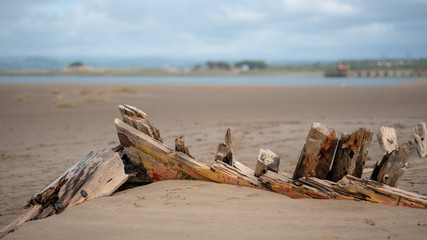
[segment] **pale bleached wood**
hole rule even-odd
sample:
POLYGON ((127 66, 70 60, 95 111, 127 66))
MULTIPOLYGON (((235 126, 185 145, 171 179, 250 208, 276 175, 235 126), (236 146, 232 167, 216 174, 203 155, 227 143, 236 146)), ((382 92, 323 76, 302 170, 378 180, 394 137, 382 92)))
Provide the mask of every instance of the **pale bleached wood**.
POLYGON ((221 143, 218 145, 217 152, 215 156, 215 160, 224 162, 232 166, 234 166, 235 160, 234 151, 233 153, 232 145, 231 134, 231 130, 228 128, 225 135, 225 143, 221 143))
POLYGON ((43 210, 43 206, 39 204, 36 205, 32 206, 31 206, 28 211, 23 214, 6 226, 0 231, 0 238, 1 238, 10 232, 11 232, 17 229, 26 222, 31 220, 38 219, 38 217, 41 213, 43 210))
POLYGON ((352 134, 343 133, 337 145, 337 149, 334 158, 333 162, 332 167, 328 175, 327 179, 335 182, 341 179, 348 174, 353 175, 361 175, 360 171, 363 172, 363 167, 366 159, 369 146, 365 146, 369 144, 372 137, 372 132, 367 130, 364 128, 359 128, 358 130, 351 133, 352 134))
POLYGON ((261 147, 258 157, 255 171, 254 175, 257 177, 261 176, 261 175, 266 173, 269 170, 277 173, 279 169, 280 161, 280 157, 269 149, 262 149, 261 147))
POLYGON ((119 110, 121 114, 123 121, 124 121, 130 125, 146 134, 160 142, 164 142, 163 141, 160 135, 160 131, 155 127, 153 123, 151 123, 149 119, 147 114, 141 110, 135 107, 128 105, 119 105, 119 110))
POLYGON ((396 131, 394 128, 390 127, 384 127, 383 125, 377 133, 377 138, 379 143, 381 147, 386 153, 390 153, 393 151, 398 149, 398 145, 397 140, 396 131))
POLYGON ((124 115, 123 118, 124 122, 125 122, 147 135, 151 137, 153 137, 152 128, 151 128, 146 120, 141 118, 132 116, 124 115))
POLYGON ((84 158, 43 188, 29 200, 26 206, 31 210, 24 214, 5 228, 0 231, 4 234, 14 230, 27 221, 47 217, 51 215, 60 213, 78 204, 88 200, 110 195, 122 185, 128 179, 128 175, 124 171, 124 166, 118 152, 104 149, 95 152, 91 152, 84 158))
POLYGON ((327 175, 332 162, 332 160, 338 140, 338 136, 334 129, 329 129, 326 125, 317 122, 313 122, 313 123, 307 137, 306 142, 303 148, 298 161, 296 168, 294 172, 293 179, 297 179, 301 177, 306 177, 311 176, 316 177, 322 179, 326 178, 327 175))
POLYGON ((385 154, 383 158, 380 163, 377 163, 375 167, 371 176, 371 179, 388 185, 394 187, 398 185, 400 179, 403 175, 408 163, 409 158, 413 152, 415 148, 414 144, 411 142, 409 142, 404 144, 397 150, 392 151, 391 153, 385 154))
POLYGON ((413 129, 413 133, 416 146, 418 152, 421 158, 422 157, 423 158, 427 156, 427 132, 426 123, 424 122, 419 122, 413 129))
POLYGON ((186 154, 191 157, 194 158, 190 153, 188 147, 185 145, 184 136, 182 135, 175 139, 175 151, 181 152, 186 154))

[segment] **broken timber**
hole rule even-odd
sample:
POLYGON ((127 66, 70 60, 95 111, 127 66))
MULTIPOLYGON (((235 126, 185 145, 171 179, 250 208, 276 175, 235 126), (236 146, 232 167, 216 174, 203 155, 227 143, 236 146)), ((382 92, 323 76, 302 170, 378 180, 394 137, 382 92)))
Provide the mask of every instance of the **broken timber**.
POLYGON ((306 143, 303 148, 297 164, 296 168, 294 172, 293 179, 298 179, 302 177, 317 177, 323 179, 327 177, 332 160, 338 140, 338 136, 334 129, 330 129, 325 125, 321 123, 315 122, 312 125, 306 140, 306 143))
POLYGON ((370 178, 374 180, 388 185, 394 187, 398 184, 400 179, 404 173, 406 167, 408 163, 409 158, 413 152, 415 147, 412 141, 404 144, 397 150, 393 150, 392 152, 385 154, 380 163, 377 163, 370 178))
POLYGON ((381 147, 386 153, 390 153, 393 151, 398 149, 397 138, 395 129, 390 127, 384 127, 383 125, 377 133, 377 138, 379 143, 381 147))
POLYGON ((356 131, 351 133, 352 134, 343 133, 337 145, 337 151, 336 151, 331 170, 328 175, 327 179, 336 182, 340 180, 345 176, 349 174, 360 178, 362 176, 364 165, 366 160, 369 147, 372 138, 373 132, 365 129, 366 128, 360 128, 356 131))
POLYGON ((413 129, 413 133, 416 146, 418 152, 421 158, 423 158, 427 156, 427 132, 426 123, 424 122, 419 122, 413 129))
POLYGON ((0 236, 15 230, 24 223, 31 220, 44 218, 54 214, 60 213, 76 205, 88 200, 110 195, 126 182, 128 176, 124 171, 124 166, 118 153, 111 150, 99 150, 95 152, 91 152, 84 158, 66 171, 32 197, 28 202, 26 206, 29 210, 14 221, 5 227, 0 232, 0 236))
POLYGON ((255 174, 253 174, 257 177, 261 176, 261 175, 266 173, 269 170, 277 173, 279 171, 280 157, 269 149, 263 149, 261 148, 259 153, 258 160, 256 165, 255 174))
MULTIPOLYGON (((303 198, 334 199, 360 201, 420 208, 427 208, 427 197, 404 191, 375 181, 347 175, 337 182, 319 179, 319 177, 325 177, 329 170, 329 165, 319 166, 314 163, 310 169, 301 172, 311 173, 307 176, 299 177, 291 177, 281 171, 275 172, 261 167, 262 171, 259 177, 254 176, 255 172, 242 164, 236 161, 231 146, 231 132, 227 130, 224 144, 220 144, 215 158, 215 162, 211 165, 198 161, 181 152, 177 152, 133 127, 119 119, 114 120, 121 143, 124 147, 124 151, 129 154, 132 161, 142 163, 153 181, 172 179, 192 179, 218 182, 264 189, 287 195, 293 198, 303 198), (311 176, 312 172, 319 175, 315 177, 311 176)), ((338 138, 336 132, 319 123, 314 123, 308 137, 305 149, 316 149, 310 157, 304 157, 299 159, 322 159, 322 163, 331 162, 338 138)), ((360 128, 356 135, 363 146, 359 146, 359 154, 364 156, 356 159, 356 163, 361 158, 360 164, 363 169, 363 162, 366 158, 370 140, 372 139, 372 132, 360 128)))

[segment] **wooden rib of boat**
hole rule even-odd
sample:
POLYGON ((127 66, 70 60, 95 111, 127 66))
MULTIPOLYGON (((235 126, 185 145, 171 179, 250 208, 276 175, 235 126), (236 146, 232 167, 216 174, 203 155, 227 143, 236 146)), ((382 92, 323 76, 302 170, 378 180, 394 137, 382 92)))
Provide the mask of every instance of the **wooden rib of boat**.
MULTIPOLYGON (((335 182, 324 179, 320 179, 310 174, 294 179, 282 172, 268 171, 257 178, 254 171, 235 160, 231 147, 231 133, 227 130, 225 144, 218 145, 218 151, 215 161, 212 165, 198 161, 183 152, 176 151, 159 141, 136 128, 137 124, 128 120, 127 123, 120 119, 114 119, 121 145, 131 161, 142 164, 147 171, 150 178, 154 181, 173 179, 182 179, 205 180, 221 183, 232 184, 268 190, 283 194, 293 198, 305 198, 328 199, 350 200, 419 208, 427 208, 427 197, 406 191, 372 180, 364 179, 348 174, 343 176, 339 181, 335 182), (225 149, 229 148, 228 154, 225 149)), ((318 143, 320 147, 311 147, 321 154, 326 152, 328 156, 332 156, 329 149, 333 147, 328 146, 332 143, 337 144, 336 137, 331 141, 331 131, 325 129, 324 141, 313 141, 309 144, 318 143), (326 147, 326 151, 322 147, 326 147)), ((137 108, 125 106, 119 106, 127 110, 122 112, 123 119, 127 119, 125 115, 132 115, 135 121, 147 115, 137 113, 141 110, 131 112, 137 108)), ((359 145, 353 146, 352 150, 362 151, 363 146, 359 145)), ((309 165, 313 157, 306 157, 304 164, 309 165)), ((353 166, 356 160, 364 164, 364 160, 354 157, 353 166)), ((319 133, 314 133, 310 140, 319 136, 319 133)), ((366 136, 359 134, 361 139, 365 140, 366 136)), ((370 132, 368 137, 372 139, 372 132, 370 132)), ((367 157, 367 150, 362 155, 367 157)), ((321 172, 324 177, 328 173, 321 172)), ((331 164, 330 160, 324 162, 331 164)), ((311 148, 306 146, 304 150, 311 148)), ((329 169, 323 166, 321 169, 329 169)))

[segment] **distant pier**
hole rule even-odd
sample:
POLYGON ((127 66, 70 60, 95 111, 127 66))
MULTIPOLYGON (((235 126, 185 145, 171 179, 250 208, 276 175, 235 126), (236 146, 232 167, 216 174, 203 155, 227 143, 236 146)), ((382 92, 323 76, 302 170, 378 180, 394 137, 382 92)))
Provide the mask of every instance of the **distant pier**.
POLYGON ((368 70, 344 70, 346 71, 338 70, 334 70, 326 71, 325 74, 326 77, 418 77, 427 76, 427 69, 423 69, 419 70, 418 69, 398 70, 375 69, 372 69, 368 70))

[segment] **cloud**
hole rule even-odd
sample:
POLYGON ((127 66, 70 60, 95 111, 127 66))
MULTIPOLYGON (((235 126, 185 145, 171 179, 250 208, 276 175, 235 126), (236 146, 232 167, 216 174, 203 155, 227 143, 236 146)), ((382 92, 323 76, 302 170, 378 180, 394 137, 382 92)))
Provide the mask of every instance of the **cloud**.
POLYGON ((264 16, 262 13, 250 10, 245 9, 239 6, 240 7, 231 7, 227 6, 222 8, 223 12, 219 17, 224 20, 225 16, 225 20, 238 21, 247 22, 251 23, 258 22, 264 18, 264 16))
POLYGON ((358 56, 362 52, 376 56, 381 55, 374 51, 404 53, 411 51, 413 56, 427 56, 427 33, 425 29, 427 19, 425 2, 414 0, 409 1, 369 0, 281 0, 237 0, 233 1, 223 0, 208 1, 186 0, 179 1, 169 0, 124 0, 120 1, 92 0, 58 1, 50 0, 18 0, 14 1, 2 1, 0 9, 0 56, 35 55, 140 56, 189 57, 218 59, 223 58, 303 58, 318 58, 336 56, 358 56), (377 51, 378 45, 383 48, 377 51))
POLYGON ((388 23, 375 22, 364 25, 362 25, 350 27, 343 30, 344 34, 362 35, 369 34, 378 35, 382 35, 390 33, 395 30, 395 25, 392 23, 388 23))
POLYGON ((283 2, 286 10, 293 13, 310 13, 316 15, 326 15, 349 16, 353 16, 358 14, 358 9, 354 6, 347 3, 340 2, 332 0, 319 1, 317 0, 284 0, 283 2))

